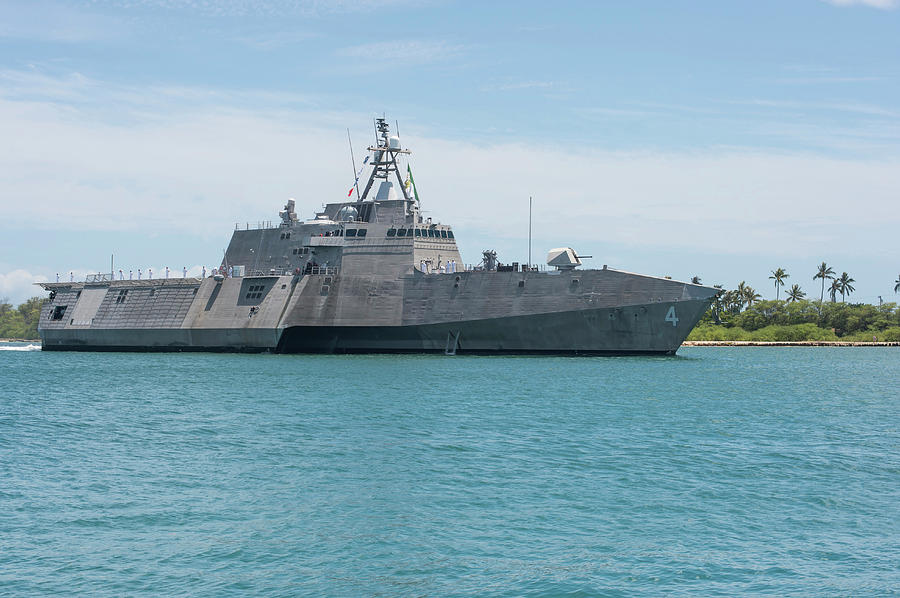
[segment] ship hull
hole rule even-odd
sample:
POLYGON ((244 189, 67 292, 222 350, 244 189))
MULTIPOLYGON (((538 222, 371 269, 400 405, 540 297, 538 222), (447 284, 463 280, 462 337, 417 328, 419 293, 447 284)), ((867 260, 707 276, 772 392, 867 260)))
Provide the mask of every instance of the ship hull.
POLYGON ((536 354, 611 355, 674 354, 709 305, 708 301, 685 301, 676 303, 661 303, 498 318, 406 326, 371 326, 337 327, 299 326, 285 329, 277 349, 280 353, 358 353, 379 352, 392 353, 427 352, 461 354, 536 354), (674 306, 678 322, 666 321, 666 316, 674 306))
POLYGON ((241 329, 201 330, 167 329, 88 329, 82 330, 41 331, 43 351, 112 351, 135 352, 216 352, 257 353, 272 352, 277 343, 277 336, 272 330, 262 334, 248 334, 241 329))
POLYGON ((405 353, 616 355, 672 355, 709 305, 706 300, 651 304, 418 325, 384 326, 292 326, 281 331, 244 329, 123 329, 44 331, 43 349, 50 351, 238 352, 319 353, 405 353), (670 311, 679 321, 665 320, 670 311))
POLYGON ((674 354, 719 290, 662 276, 643 275, 607 267, 581 269, 582 261, 571 247, 552 249, 545 269, 517 263, 500 264, 494 251, 484 251, 481 265, 464 265, 453 228, 420 213, 416 197, 410 196, 397 162, 408 154, 390 135, 385 119, 376 119, 377 145, 369 148, 373 158, 367 184, 355 200, 326 203, 311 219, 301 221, 289 199, 277 223, 236 226, 221 263, 210 276, 171 278, 167 267, 165 278, 125 278, 125 271, 91 274, 82 281, 38 283, 51 294, 41 313, 38 327, 45 350, 202 351, 313 353, 407 352, 555 354, 674 354))
POLYGON ((501 272, 471 272, 437 275, 416 274, 393 279, 371 275, 264 276, 218 280, 120 281, 97 284, 44 283, 55 294, 42 311, 40 331, 45 351, 179 351, 308 353, 429 352, 459 354, 674 354, 701 317, 715 293, 715 289, 605 269, 558 274, 501 272))

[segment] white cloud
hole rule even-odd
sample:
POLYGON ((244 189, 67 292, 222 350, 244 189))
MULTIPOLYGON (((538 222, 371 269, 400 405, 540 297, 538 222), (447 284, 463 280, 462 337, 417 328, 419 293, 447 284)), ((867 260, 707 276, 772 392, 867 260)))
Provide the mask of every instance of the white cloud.
POLYGON ((547 90, 555 88, 560 86, 556 82, 550 81, 529 80, 525 81, 496 83, 482 86, 482 91, 511 91, 534 90, 547 90))
POLYGON ((213 2, 206 0, 95 0, 96 4, 125 9, 149 9, 196 13, 215 16, 311 16, 325 14, 340 14, 370 11, 398 6, 423 4, 427 0, 217 0, 213 2))
POLYGON ((801 110, 805 112, 819 111, 838 112, 844 112, 869 116, 887 117, 893 119, 900 119, 900 111, 876 105, 846 102, 819 102, 811 101, 805 102, 755 99, 748 102, 732 102, 734 103, 768 108, 801 110))
POLYGON ((234 41, 254 49, 264 51, 281 50, 286 47, 293 46, 321 37, 321 34, 305 31, 292 31, 270 32, 267 31, 262 33, 248 33, 233 37, 234 41))
POLYGON ((900 4, 900 0, 822 0, 828 3, 838 6, 866 6, 881 9, 896 9, 900 4))
POLYGON ((358 59, 365 59, 367 68, 376 67, 380 64, 386 64, 395 69, 398 65, 424 64, 447 60, 459 55, 464 51, 462 46, 450 44, 444 41, 408 40, 400 41, 379 42, 346 47, 338 50, 337 55, 358 59))
MULTIPOLYGON (((613 255, 627 251, 689 252, 757 256, 761 253, 819 257, 824 249, 848 255, 896 255, 895 232, 900 224, 895 202, 900 193, 900 157, 861 160, 724 147, 691 152, 614 152, 532 143, 478 143, 460 139, 445 139, 404 127, 403 144, 413 149, 412 166, 427 215, 456 226, 466 259, 473 262, 481 249, 518 247, 527 230, 527 197, 535 196, 534 235, 542 247, 572 244, 585 253, 613 255)), ((250 107, 235 106, 234 96, 187 88, 164 96, 155 90, 114 88, 78 77, 36 79, 16 83, 30 94, 0 94, 0 138, 12 141, 0 145, 0 222, 10 230, 54 229, 101 235, 129 231, 139 236, 176 232, 187 237, 226 238, 236 221, 274 220, 287 197, 296 197, 301 218, 308 218, 325 202, 343 200, 351 182, 345 126, 353 126, 357 149, 371 139, 369 115, 331 113, 283 106, 277 97, 250 107), (117 98, 115 121, 80 99, 85 95, 117 98)), ((27 256, 9 248, 3 258, 14 267, 27 266, 27 256)), ((18 270, 10 289, 33 282, 36 274, 18 270)), ((60 247, 72 264, 80 261, 76 251, 60 247)), ((181 263, 168 265, 180 273, 181 263)))
POLYGON ((49 280, 49 278, 43 275, 33 273, 23 269, 16 269, 6 273, 0 272, 0 301, 7 300, 15 306, 23 302, 28 298, 35 296, 45 296, 44 291, 39 287, 34 285, 35 282, 49 280))
POLYGON ((130 24, 113 16, 100 14, 94 11, 78 9, 56 2, 26 2, 11 6, 2 7, 2 18, 0 18, 0 38, 35 40, 50 42, 75 43, 91 41, 116 39, 126 37, 130 31, 130 24))

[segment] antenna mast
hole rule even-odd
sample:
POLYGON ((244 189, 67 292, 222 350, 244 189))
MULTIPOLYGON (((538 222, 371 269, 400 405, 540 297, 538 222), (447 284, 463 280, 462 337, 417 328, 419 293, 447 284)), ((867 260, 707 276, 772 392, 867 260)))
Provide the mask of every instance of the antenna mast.
POLYGON ((358 200, 359 202, 360 196, 357 172, 355 165, 355 162, 349 128, 347 128, 348 137, 348 141, 350 148, 351 158, 351 162, 355 181, 354 183, 356 190, 358 200))
POLYGON ((532 198, 533 197, 529 196, 529 218, 528 251, 528 262, 527 267, 530 272, 531 267, 532 245, 532 198))
POLYGON ((411 154, 409 150, 402 149, 399 144, 399 138, 389 136, 389 125, 384 118, 375 118, 376 145, 368 147, 367 150, 374 153, 374 159, 370 162, 372 169, 367 183, 358 201, 363 201, 367 199, 376 179, 386 181, 395 178, 404 199, 408 204, 413 201, 403 183, 399 169, 398 160, 399 156, 411 154))

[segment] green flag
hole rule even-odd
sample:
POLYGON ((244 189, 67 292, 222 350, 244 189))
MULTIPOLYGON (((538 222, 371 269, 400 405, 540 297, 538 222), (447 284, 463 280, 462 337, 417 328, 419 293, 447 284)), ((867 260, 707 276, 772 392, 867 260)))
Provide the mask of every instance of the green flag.
POLYGON ((413 194, 417 203, 419 203, 419 198, 413 176, 411 170, 410 166, 408 164, 407 168, 408 172, 408 177, 405 185, 408 189, 411 185, 413 194))

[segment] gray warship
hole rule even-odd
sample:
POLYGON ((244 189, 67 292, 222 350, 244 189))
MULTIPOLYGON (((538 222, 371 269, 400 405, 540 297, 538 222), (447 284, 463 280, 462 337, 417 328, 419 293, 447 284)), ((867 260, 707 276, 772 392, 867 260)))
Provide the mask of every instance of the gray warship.
POLYGON ((550 250, 546 266, 498 264, 495 252, 485 251, 479 266, 464 266, 452 227, 423 216, 409 166, 405 181, 401 164, 409 155, 384 119, 375 119, 376 137, 347 201, 328 204, 310 220, 299 220, 292 199, 272 225, 236 227, 221 264, 210 276, 116 281, 115 272, 93 275, 80 282, 37 283, 50 293, 39 320, 42 350, 133 351, 210 351, 303 353, 404 352, 550 354, 674 354, 710 304, 718 289, 608 268, 586 269, 574 249, 566 247, 550 250), (359 183, 365 168, 371 169, 361 193, 359 183))

